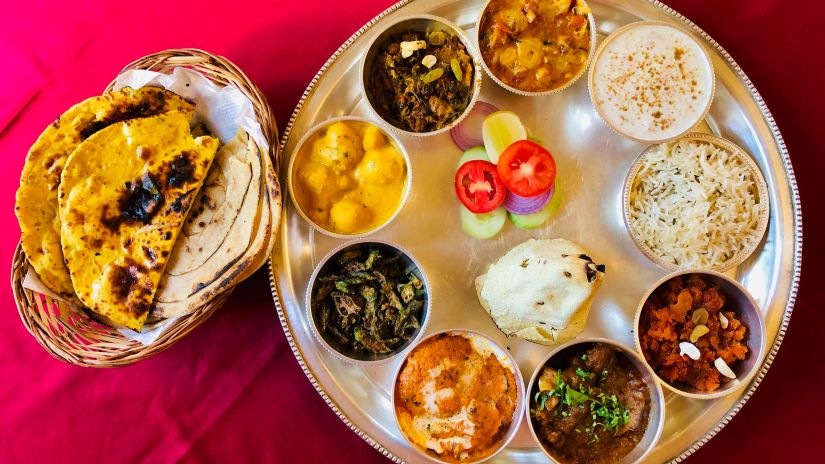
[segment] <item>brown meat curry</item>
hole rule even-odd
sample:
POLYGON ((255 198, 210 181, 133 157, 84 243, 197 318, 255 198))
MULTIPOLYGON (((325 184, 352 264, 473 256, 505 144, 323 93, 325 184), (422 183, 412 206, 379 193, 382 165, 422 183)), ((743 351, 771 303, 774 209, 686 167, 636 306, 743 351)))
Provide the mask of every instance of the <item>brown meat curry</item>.
POLYGON ((619 461, 636 447, 647 429, 651 407, 651 395, 639 371, 626 356, 607 344, 593 343, 584 345, 586 349, 574 346, 557 355, 545 366, 531 392, 530 417, 541 444, 562 463, 610 463, 619 461))

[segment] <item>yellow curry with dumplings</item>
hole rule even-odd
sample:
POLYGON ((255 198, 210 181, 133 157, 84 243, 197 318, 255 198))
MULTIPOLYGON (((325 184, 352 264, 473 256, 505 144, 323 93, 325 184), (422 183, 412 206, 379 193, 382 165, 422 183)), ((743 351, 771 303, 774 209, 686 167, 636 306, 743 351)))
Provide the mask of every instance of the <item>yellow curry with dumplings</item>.
POLYGON ((316 224, 328 231, 346 235, 364 233, 376 229, 388 221, 399 208, 407 187, 407 168, 405 159, 399 148, 377 127, 364 122, 343 120, 335 122, 312 136, 298 153, 293 170, 294 196, 299 208, 316 224))
POLYGON ((492 74, 506 85, 525 92, 544 92, 562 87, 579 76, 586 66, 591 48, 591 33, 588 15, 591 9, 581 0, 492 0, 483 12, 479 30, 479 42, 483 59, 492 74))

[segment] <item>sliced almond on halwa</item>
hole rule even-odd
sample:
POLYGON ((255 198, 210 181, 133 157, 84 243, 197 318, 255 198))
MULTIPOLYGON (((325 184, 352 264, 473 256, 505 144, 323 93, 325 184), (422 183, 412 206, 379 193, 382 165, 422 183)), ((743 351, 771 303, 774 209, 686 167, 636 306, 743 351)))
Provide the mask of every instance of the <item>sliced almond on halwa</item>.
POLYGON ((725 315, 720 312, 719 315, 720 325, 722 329, 727 329, 729 325, 729 322, 725 315))
POLYGON ((731 379, 735 379, 736 375, 726 363, 722 358, 718 358, 714 361, 714 365, 716 368, 722 375, 731 379))

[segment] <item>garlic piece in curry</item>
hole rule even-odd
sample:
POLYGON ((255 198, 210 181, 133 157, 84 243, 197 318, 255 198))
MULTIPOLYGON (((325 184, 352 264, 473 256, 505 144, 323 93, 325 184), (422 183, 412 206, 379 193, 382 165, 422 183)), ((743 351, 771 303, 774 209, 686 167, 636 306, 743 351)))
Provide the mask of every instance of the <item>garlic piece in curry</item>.
POLYGON ((426 49, 427 45, 426 41, 420 40, 414 41, 402 41, 400 44, 402 58, 407 58, 411 56, 417 50, 422 49, 426 49))
POLYGON ((381 129, 366 122, 350 120, 339 120, 320 130, 305 142, 296 156, 293 169, 294 195, 298 207, 310 220, 323 229, 334 233, 348 235, 370 232, 386 223, 400 207, 407 188, 407 164, 401 150, 381 129))

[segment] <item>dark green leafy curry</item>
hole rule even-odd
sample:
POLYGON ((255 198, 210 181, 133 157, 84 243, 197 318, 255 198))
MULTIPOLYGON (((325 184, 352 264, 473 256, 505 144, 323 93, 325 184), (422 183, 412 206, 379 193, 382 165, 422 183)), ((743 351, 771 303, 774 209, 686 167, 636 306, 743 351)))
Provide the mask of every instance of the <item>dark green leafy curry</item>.
POLYGON ((650 393, 639 372, 625 356, 609 345, 594 342, 585 352, 568 349, 556 356, 542 371, 536 384, 533 388, 530 416, 537 435, 542 444, 563 463, 606 463, 619 461, 637 445, 646 431, 651 405, 650 393))
POLYGON ((391 352, 409 340, 420 327, 426 295, 425 286, 414 267, 408 267, 401 256, 366 245, 344 252, 320 274, 311 300, 312 310, 316 315, 319 331, 354 353, 366 352, 379 354, 391 352))
POLYGON ((367 87, 371 102, 379 114, 390 123, 401 129, 413 132, 431 132, 445 127, 457 119, 467 108, 473 93, 474 63, 465 46, 456 35, 441 31, 434 31, 427 34, 419 32, 407 32, 394 37, 384 45, 374 60, 367 87))

